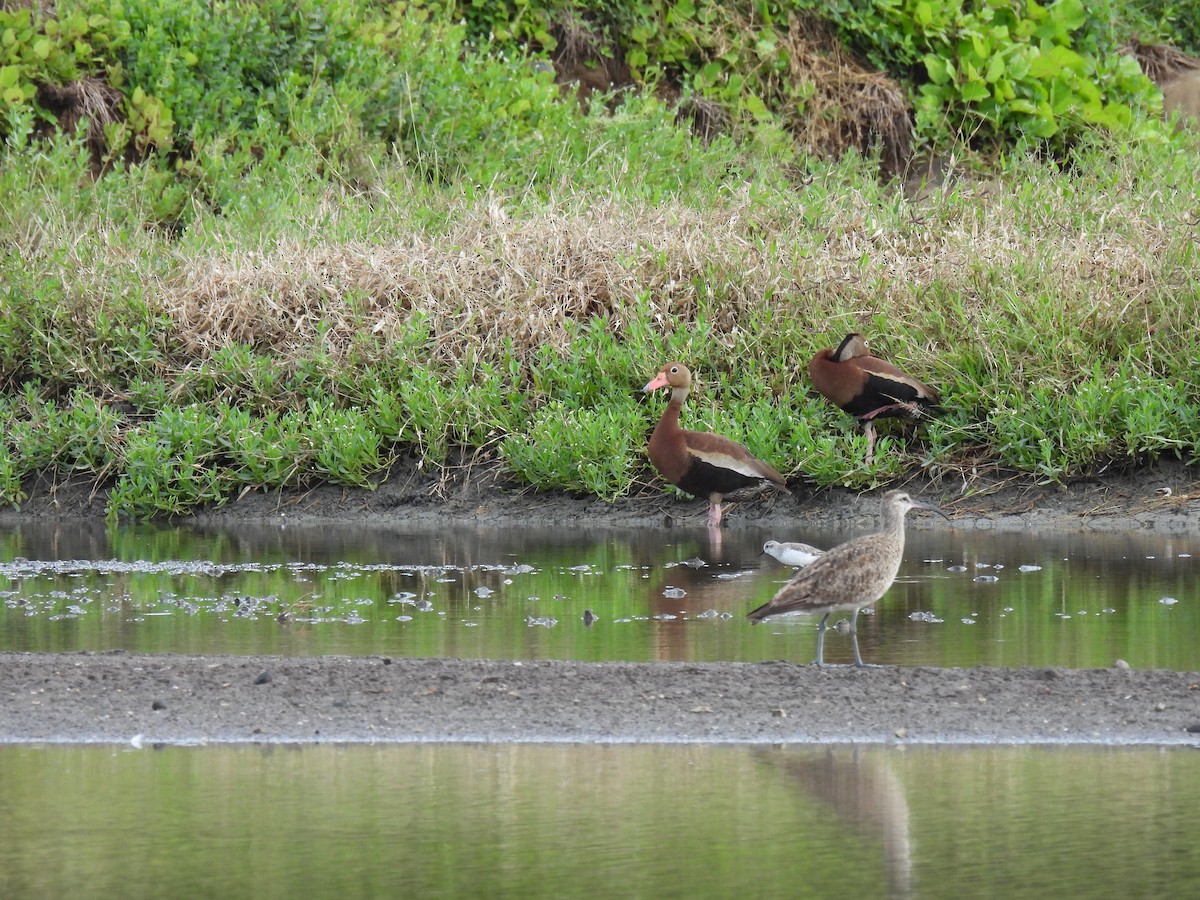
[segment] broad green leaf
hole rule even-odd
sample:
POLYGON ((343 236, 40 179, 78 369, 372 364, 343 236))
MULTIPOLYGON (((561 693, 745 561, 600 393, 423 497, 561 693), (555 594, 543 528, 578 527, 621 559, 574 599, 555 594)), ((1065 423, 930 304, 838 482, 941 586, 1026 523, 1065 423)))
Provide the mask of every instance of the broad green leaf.
POLYGON ((931 81, 935 84, 941 85, 950 81, 954 73, 952 64, 941 57, 931 54, 925 54, 923 61, 931 81))
POLYGON ((970 81, 962 86, 961 95, 965 102, 977 102, 992 96, 986 85, 980 81, 970 81))

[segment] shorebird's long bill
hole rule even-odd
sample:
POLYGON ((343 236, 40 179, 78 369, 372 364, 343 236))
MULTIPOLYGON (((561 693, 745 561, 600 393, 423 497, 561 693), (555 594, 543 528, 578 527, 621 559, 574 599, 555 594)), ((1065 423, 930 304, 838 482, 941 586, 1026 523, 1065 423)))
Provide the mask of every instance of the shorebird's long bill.
POLYGON ((914 499, 911 499, 912 508, 924 509, 938 514, 948 521, 950 521, 950 516, 943 510, 934 504, 914 499))

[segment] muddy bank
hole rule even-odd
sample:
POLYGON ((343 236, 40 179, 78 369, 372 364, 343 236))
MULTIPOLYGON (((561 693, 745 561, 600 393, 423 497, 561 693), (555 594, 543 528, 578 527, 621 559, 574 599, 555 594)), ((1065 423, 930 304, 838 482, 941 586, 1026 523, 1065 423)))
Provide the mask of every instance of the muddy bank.
MULTIPOLYGON (((1154 530, 1169 534, 1200 530, 1200 470, 1170 461, 1056 485, 1039 484, 1031 478, 983 475, 933 479, 920 472, 867 493, 834 487, 818 488, 793 481, 793 496, 775 495, 728 504, 724 527, 874 527, 878 513, 878 495, 885 487, 902 487, 944 506, 956 527, 1005 531, 1023 531, 1047 529, 1118 531, 1154 530)), ((559 492, 537 492, 508 481, 496 463, 466 465, 431 474, 411 461, 398 463, 373 491, 330 485, 270 492, 250 491, 227 503, 202 509, 175 522, 192 522, 212 526, 280 520, 393 524, 406 521, 423 523, 469 521, 484 524, 574 524, 591 526, 648 527, 703 524, 706 503, 664 493, 657 485, 648 484, 636 495, 611 502, 559 492)), ((19 506, 0 510, 0 523, 39 518, 104 517, 107 490, 86 479, 59 481, 35 477, 24 486, 27 499, 19 506)), ((921 517, 910 517, 909 527, 922 528, 921 517)))
POLYGON ((10 742, 70 741, 157 742, 490 741, 917 742, 1200 744, 1200 674, 1163 671, 1030 669, 839 668, 824 670, 785 663, 737 664, 523 662, 369 658, 201 657, 115 653, 1 654, 0 659, 0 740, 10 742))

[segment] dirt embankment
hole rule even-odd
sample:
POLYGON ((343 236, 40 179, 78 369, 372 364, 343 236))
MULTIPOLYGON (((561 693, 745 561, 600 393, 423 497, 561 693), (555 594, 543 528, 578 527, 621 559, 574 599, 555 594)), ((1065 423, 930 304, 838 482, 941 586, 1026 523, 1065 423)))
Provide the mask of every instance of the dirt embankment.
MULTIPOLYGON (((281 520, 394 524, 405 521, 427 523, 468 521, 483 524, 570 524, 619 527, 652 527, 702 523, 706 503, 678 498, 653 490, 612 502, 555 491, 541 493, 507 482, 496 465, 484 464, 432 475, 411 462, 398 464, 374 491, 328 485, 277 492, 249 492, 229 503, 200 510, 182 520, 217 525, 281 520)), ((918 473, 899 484, 922 498, 940 503, 951 515, 955 527, 1005 531, 1044 529, 1122 531, 1153 530, 1171 534, 1200 529, 1200 470, 1180 463, 1170 462, 1125 471, 1113 471, 1061 485, 1039 484, 1030 478, 979 475, 954 479, 930 479, 918 473)), ((878 517, 878 492, 860 492, 837 487, 817 488, 793 482, 793 496, 774 495, 730 505, 724 528, 751 526, 871 527, 878 517)), ((103 517, 107 493, 87 480, 54 482, 36 478, 25 485, 27 498, 20 508, 0 509, 0 523, 36 518, 103 517)), ((909 527, 921 527, 917 519, 909 527)))

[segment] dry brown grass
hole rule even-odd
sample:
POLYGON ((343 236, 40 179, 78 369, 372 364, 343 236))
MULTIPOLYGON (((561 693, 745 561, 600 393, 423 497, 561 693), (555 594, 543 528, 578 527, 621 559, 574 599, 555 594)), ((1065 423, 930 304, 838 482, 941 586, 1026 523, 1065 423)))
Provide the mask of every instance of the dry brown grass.
MULTIPOLYGON (((365 327, 387 336, 414 312, 427 317, 439 339, 439 356, 458 359, 464 343, 488 352, 509 338, 525 352, 546 343, 566 348, 565 323, 606 315, 619 331, 627 309, 641 308, 645 301, 657 322, 688 321, 696 316, 698 299, 693 282, 702 272, 712 273, 714 261, 736 252, 746 262, 757 252, 732 220, 715 236, 713 217, 681 209, 635 211, 613 204, 574 214, 556 210, 514 221, 496 204, 465 211, 457 226, 440 235, 417 234, 388 245, 306 246, 291 240, 266 253, 219 259, 182 260, 178 275, 162 294, 162 302, 194 350, 202 353, 232 341, 275 348, 310 346, 319 323, 328 323, 334 351, 349 347, 354 331, 365 327)), ((727 297, 730 323, 754 296, 749 290, 727 297)), ((735 274, 729 270, 715 273, 723 281, 735 274)))
MULTIPOLYGON (((1021 297, 1032 292, 1057 297, 1079 322, 1101 325, 1139 315, 1148 331, 1185 325, 1160 321, 1160 305, 1149 303, 1190 276, 1163 266, 1172 248, 1194 235, 1194 223, 1167 218, 1117 185, 1037 218, 1015 187, 1002 184, 979 196, 936 195, 923 203, 881 206, 871 197, 849 190, 828 197, 819 230, 805 229, 797 207, 756 203, 746 195, 729 197, 719 207, 701 212, 682 207, 636 208, 610 201, 575 209, 563 204, 526 217, 509 216, 498 201, 459 211, 457 224, 441 235, 415 231, 390 242, 331 244, 290 238, 262 251, 178 258, 178 268, 155 292, 188 348, 202 356, 235 341, 289 354, 311 347, 323 323, 330 352, 346 352, 363 331, 392 336, 415 313, 427 318, 436 341, 435 358, 450 363, 474 352, 490 358, 509 339, 522 357, 543 345, 567 349, 570 324, 604 315, 619 336, 630 317, 648 318, 664 331, 685 327, 703 311, 716 333, 735 333, 750 317, 768 313, 784 322, 806 321, 816 344, 879 316, 920 329, 944 316, 927 301, 931 291, 961 298, 964 319, 939 326, 970 335, 972 310, 994 302, 997 295, 1021 297)), ((1031 206, 1046 209, 1065 202, 1048 182, 1031 206)))
POLYGON ((1170 45, 1160 44, 1146 44, 1135 38, 1123 48, 1124 52, 1132 56, 1137 62, 1146 76, 1161 86, 1189 72, 1200 70, 1200 60, 1185 53, 1170 45))
POLYGON ((102 79, 90 75, 63 85, 48 83, 39 84, 36 98, 39 105, 56 117, 58 130, 68 134, 73 133, 81 121, 87 120, 87 144, 94 170, 98 172, 103 168, 108 148, 104 132, 105 126, 121 121, 123 117, 120 111, 121 93, 110 86, 102 79))
POLYGON ((812 84, 814 92, 802 111, 792 112, 786 119, 787 126, 800 144, 823 156, 837 158, 851 148, 868 155, 879 149, 884 174, 895 174, 903 168, 911 153, 912 127, 911 111, 902 88, 885 74, 871 69, 848 53, 830 27, 814 18, 793 16, 789 21, 785 42, 789 57, 789 77, 794 84, 812 84))

